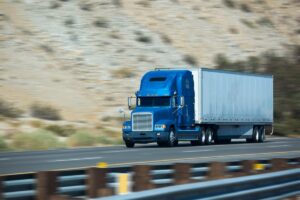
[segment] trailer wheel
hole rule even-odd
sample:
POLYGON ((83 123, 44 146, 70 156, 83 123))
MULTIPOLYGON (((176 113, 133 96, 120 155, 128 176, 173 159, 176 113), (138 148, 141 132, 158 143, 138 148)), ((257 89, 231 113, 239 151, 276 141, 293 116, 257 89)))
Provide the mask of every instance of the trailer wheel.
POLYGON ((135 144, 134 142, 126 141, 125 140, 125 144, 127 148, 133 148, 135 144))
POLYGON ((259 142, 260 132, 258 127, 254 127, 252 137, 252 141, 256 143, 259 142))
POLYGON ((259 138, 258 142, 263 143, 265 139, 265 127, 263 126, 261 126, 259 130, 259 138))
POLYGON ((205 140, 205 144, 209 145, 210 144, 212 143, 213 137, 213 132, 212 128, 207 128, 205 132, 205 137, 206 135, 205 140))
POLYGON ((170 128, 169 135, 169 139, 167 145, 170 147, 177 146, 178 144, 178 140, 177 140, 174 128, 170 128))

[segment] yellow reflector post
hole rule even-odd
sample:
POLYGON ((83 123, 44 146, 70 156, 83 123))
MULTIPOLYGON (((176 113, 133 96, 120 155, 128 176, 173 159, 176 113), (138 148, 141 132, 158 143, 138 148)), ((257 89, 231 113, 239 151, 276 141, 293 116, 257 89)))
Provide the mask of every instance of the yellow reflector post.
POLYGON ((254 170, 264 170, 265 168, 266 167, 262 164, 257 163, 255 164, 254 165, 254 170))
POLYGON ((118 194, 127 194, 128 192, 128 174, 119 174, 119 183, 118 194))
POLYGON ((107 168, 108 164, 104 162, 99 162, 97 165, 98 168, 107 168))

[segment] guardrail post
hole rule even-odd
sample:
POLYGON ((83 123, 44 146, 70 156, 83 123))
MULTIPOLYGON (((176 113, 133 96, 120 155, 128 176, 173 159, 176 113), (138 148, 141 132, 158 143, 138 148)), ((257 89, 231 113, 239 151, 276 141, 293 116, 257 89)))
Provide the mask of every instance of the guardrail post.
POLYGON ((3 195, 4 191, 3 182, 4 181, 4 177, 0 176, 0 199, 4 199, 3 195))
POLYGON ((133 167, 133 171, 134 173, 132 178, 133 182, 133 186, 132 190, 135 191, 141 191, 154 188, 154 186, 151 182, 151 178, 150 173, 151 167, 146 165, 137 165, 133 167))
POLYGON ((95 168, 97 167, 88 169, 88 176, 86 184, 87 184, 87 193, 89 198, 94 198, 98 197, 109 196, 113 194, 113 193, 112 189, 108 188, 107 187, 107 176, 106 178, 107 173, 107 169, 105 168, 95 168))
POLYGON ((50 200, 70 200, 70 197, 69 196, 61 195, 53 195, 55 196, 51 196, 50 200))
POLYGON ((38 172, 37 175, 37 199, 40 200, 50 200, 51 195, 55 195, 57 187, 57 172, 53 171, 45 171, 43 172, 38 172))
POLYGON ((186 163, 177 163, 173 166, 174 170, 174 184, 182 184, 189 183, 191 182, 190 175, 190 171, 191 167, 190 164, 186 163))
POLYGON ((226 167, 225 163, 219 162, 211 162, 209 165, 209 169, 207 175, 207 179, 220 179, 225 177, 226 167))
POLYGON ((276 171, 288 169, 289 167, 286 159, 282 158, 273 158, 275 159, 271 159, 271 166, 270 171, 276 171))
POLYGON ((258 162, 254 160, 244 160, 242 161, 241 162, 241 175, 249 175, 257 173, 255 171, 255 164, 258 162))

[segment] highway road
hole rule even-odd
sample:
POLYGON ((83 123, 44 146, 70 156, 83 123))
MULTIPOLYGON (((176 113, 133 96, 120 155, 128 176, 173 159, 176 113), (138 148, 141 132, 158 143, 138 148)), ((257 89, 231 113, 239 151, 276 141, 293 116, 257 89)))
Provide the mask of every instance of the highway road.
POLYGON ((300 138, 274 137, 268 137, 266 143, 246 143, 240 140, 234 141, 230 144, 199 146, 192 146, 188 143, 180 143, 178 147, 169 148, 167 147, 159 147, 155 144, 136 145, 135 148, 129 149, 124 146, 94 147, 85 148, 63 149, 44 151, 18 152, 12 152, 0 153, 0 174, 11 174, 33 172, 48 170, 60 170, 74 168, 82 168, 94 166, 99 162, 107 162, 109 167, 114 167, 129 166, 139 164, 161 164, 181 162, 196 162, 241 160, 248 159, 259 159, 279 157, 300 157, 300 138))

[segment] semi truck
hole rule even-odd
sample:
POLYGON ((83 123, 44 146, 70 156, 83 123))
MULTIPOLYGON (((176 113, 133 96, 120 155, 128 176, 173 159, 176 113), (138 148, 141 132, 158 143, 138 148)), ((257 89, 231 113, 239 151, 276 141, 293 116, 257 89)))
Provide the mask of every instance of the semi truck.
POLYGON ((179 141, 190 141, 191 145, 208 145, 214 143, 230 143, 232 139, 244 139, 248 142, 264 142, 266 133, 266 127, 272 127, 273 121, 273 76, 269 75, 254 74, 212 69, 204 68, 190 69, 157 69, 148 72, 142 77, 139 89, 133 97, 128 97, 128 107, 131 111, 130 120, 124 121, 122 131, 124 142, 128 148, 132 148, 137 143, 150 143, 155 142, 160 146, 176 146, 179 141))

